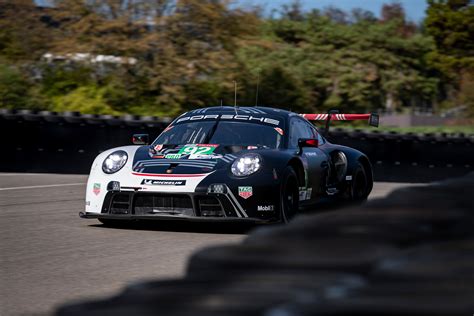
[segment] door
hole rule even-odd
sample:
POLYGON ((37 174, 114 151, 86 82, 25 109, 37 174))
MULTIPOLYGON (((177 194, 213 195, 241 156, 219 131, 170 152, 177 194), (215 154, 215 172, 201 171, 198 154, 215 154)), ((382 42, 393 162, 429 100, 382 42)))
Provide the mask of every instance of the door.
MULTIPOLYGON (((305 168, 305 183, 300 189, 300 201, 303 203, 316 201, 320 195, 324 193, 325 180, 328 166, 328 156, 320 148, 308 147, 304 147, 300 155, 305 168)), ((289 147, 298 150, 298 139, 305 138, 318 139, 317 131, 310 123, 298 117, 293 117, 290 122, 290 128, 289 147)))

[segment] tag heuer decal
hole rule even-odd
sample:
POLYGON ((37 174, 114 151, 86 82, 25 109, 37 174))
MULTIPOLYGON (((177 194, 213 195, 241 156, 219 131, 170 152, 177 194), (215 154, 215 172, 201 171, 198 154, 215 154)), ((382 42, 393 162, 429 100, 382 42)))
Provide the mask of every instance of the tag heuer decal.
POLYGON ((253 195, 253 190, 251 186, 247 186, 241 187, 239 185, 238 190, 238 192, 239 196, 245 199, 247 199, 253 195))
POLYGON ((99 195, 101 190, 101 186, 100 183, 94 183, 93 186, 93 192, 95 195, 99 195))

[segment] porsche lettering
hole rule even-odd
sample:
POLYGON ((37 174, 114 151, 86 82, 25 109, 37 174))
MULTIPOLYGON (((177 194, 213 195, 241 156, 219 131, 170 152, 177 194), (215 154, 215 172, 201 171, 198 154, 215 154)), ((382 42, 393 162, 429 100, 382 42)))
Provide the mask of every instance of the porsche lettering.
POLYGON ((237 114, 238 115, 230 114, 224 114, 222 115, 199 115, 182 117, 177 119, 175 123, 179 123, 187 121, 212 120, 220 119, 223 120, 233 120, 248 121, 252 122, 252 121, 270 124, 278 126, 281 122, 278 120, 267 117, 247 115, 243 115, 237 114))

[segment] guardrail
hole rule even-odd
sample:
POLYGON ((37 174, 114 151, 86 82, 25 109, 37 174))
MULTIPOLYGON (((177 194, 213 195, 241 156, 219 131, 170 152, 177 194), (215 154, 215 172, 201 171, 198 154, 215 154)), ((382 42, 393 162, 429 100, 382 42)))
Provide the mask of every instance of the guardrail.
MULTIPOLYGON (((40 112, 25 110, 19 111, 0 109, 0 130, 2 137, 2 155, 0 155, 0 172, 38 172, 87 174, 93 160, 97 154, 109 148, 130 144, 132 133, 148 133, 153 140, 173 119, 147 116, 136 116, 128 115, 120 117, 108 115, 92 115, 73 112, 57 113, 44 111, 40 112)), ((461 134, 452 135, 444 134, 401 134, 373 131, 369 132, 360 130, 349 131, 336 128, 332 130, 329 138, 332 142, 353 147, 367 154, 374 165, 375 179, 379 181, 432 181, 465 174, 473 170, 474 152, 474 137, 461 134)))

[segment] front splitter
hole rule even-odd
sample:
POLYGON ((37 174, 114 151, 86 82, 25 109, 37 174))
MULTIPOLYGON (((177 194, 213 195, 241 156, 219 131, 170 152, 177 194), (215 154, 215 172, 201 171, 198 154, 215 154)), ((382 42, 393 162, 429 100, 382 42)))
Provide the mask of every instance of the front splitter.
POLYGON ((225 217, 208 217, 186 216, 161 215, 119 215, 99 213, 85 212, 80 211, 79 214, 80 217, 86 219, 108 219, 129 221, 140 220, 156 220, 181 221, 204 222, 217 222, 232 223, 232 222, 263 224, 268 223, 272 223, 271 221, 254 218, 225 217))

